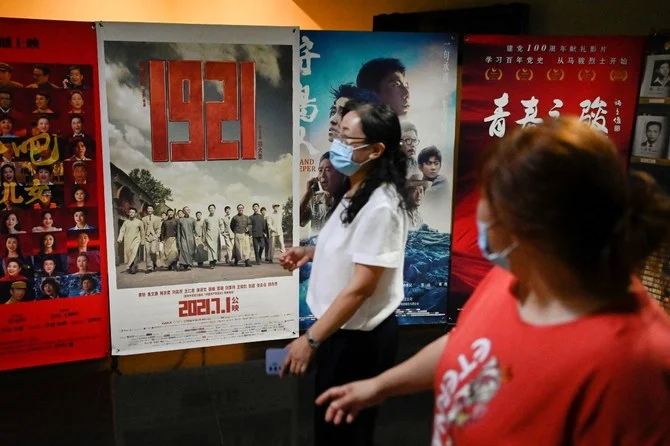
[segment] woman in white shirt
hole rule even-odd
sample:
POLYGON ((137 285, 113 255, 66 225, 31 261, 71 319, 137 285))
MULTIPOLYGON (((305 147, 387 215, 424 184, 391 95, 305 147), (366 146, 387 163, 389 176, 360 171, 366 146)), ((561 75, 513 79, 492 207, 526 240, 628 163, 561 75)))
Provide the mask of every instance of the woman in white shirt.
MULTIPOLYGON (((316 394, 334 385, 374 375, 393 366, 397 347, 397 329, 395 311, 404 297, 403 282, 404 251, 409 223, 404 197, 407 167, 406 156, 399 146, 401 131, 398 118, 388 106, 356 103, 352 101, 346 105, 340 127, 340 135, 330 146, 330 160, 334 168, 348 178, 344 188, 336 194, 330 217, 320 232, 316 247, 295 247, 280 256, 280 263, 287 269, 292 270, 313 261, 307 301, 317 320, 311 328, 287 347, 288 353, 280 374, 303 375, 314 356, 316 367, 316 394)), ((375 410, 366 411, 350 425, 334 426, 324 422, 325 412, 322 408, 315 408, 315 445, 373 445, 375 410)))

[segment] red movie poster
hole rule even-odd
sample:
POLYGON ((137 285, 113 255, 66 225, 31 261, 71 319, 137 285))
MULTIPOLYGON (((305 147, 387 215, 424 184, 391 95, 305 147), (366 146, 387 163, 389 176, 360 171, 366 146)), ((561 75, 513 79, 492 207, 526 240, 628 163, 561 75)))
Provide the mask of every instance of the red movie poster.
POLYGON ((475 213, 478 196, 476 188, 475 167, 481 151, 516 128, 532 125, 561 116, 573 115, 594 128, 607 134, 621 150, 622 157, 626 157, 635 121, 635 111, 643 46, 643 38, 615 37, 549 37, 527 36, 466 36, 465 41, 461 97, 460 138, 455 201, 456 205, 453 232, 452 272, 448 305, 449 322, 454 323, 463 305, 475 287, 490 269, 492 264, 483 258, 478 247, 475 213))
POLYGON ((0 199, 0 370, 103 357, 109 353, 109 320, 105 246, 99 239, 104 235, 103 196, 101 171, 100 120, 96 29, 91 23, 0 19, 0 144, 2 184, 0 199))

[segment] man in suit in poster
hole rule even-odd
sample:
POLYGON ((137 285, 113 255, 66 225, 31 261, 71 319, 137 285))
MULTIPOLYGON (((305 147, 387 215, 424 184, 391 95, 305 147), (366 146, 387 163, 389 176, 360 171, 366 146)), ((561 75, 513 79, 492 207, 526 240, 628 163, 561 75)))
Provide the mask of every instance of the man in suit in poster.
POLYGON ((161 218, 155 215, 153 206, 147 206, 147 215, 141 219, 144 225, 145 237, 146 242, 145 245, 146 272, 151 273, 158 268, 157 260, 158 252, 159 238, 161 231, 161 226, 162 222, 161 218))
POLYGON ((644 156, 649 156, 656 157, 660 156, 662 141, 658 141, 662 130, 662 123, 657 121, 648 121, 645 128, 646 139, 640 146, 640 153, 644 156))
POLYGON ((654 87, 665 87, 670 85, 670 60, 668 61, 662 61, 657 70, 658 75, 654 79, 651 84, 654 87))

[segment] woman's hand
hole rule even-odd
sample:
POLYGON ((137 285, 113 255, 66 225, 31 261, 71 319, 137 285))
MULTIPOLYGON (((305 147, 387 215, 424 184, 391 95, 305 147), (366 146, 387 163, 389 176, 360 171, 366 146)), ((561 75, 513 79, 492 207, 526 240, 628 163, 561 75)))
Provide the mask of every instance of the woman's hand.
POLYGON ((326 412, 325 420, 338 426, 344 419, 348 424, 352 423, 361 410, 381 403, 383 399, 380 394, 379 388, 376 378, 353 382, 345 385, 331 388, 326 391, 317 398, 316 403, 318 406, 331 402, 326 412))
POLYGON ((306 247, 294 247, 281 254, 279 257, 279 263, 285 270, 291 271, 301 267, 311 261, 313 257, 313 249, 306 247))
POLYGON ((279 374, 280 378, 286 374, 297 375, 304 375, 311 360, 314 354, 314 349, 309 344, 306 335, 302 335, 287 346, 288 353, 282 366, 279 374))

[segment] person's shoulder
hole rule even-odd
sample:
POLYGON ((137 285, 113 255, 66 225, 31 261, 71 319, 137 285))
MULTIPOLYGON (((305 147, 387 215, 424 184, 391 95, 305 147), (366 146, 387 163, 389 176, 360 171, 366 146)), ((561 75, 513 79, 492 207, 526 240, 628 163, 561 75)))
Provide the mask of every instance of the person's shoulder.
POLYGON ((382 208, 397 209, 401 201, 401 197, 395 185, 388 183, 384 183, 377 188, 371 195, 368 201, 368 205, 372 208, 382 208))
POLYGON ((491 295, 493 295, 505 298, 509 297, 516 282, 516 278, 508 270, 495 266, 489 270, 489 271, 480 282, 473 292, 473 293, 467 303, 473 302, 473 304, 483 296, 490 296, 486 300, 488 302, 492 302, 491 295))
POLYGON ((636 295, 635 309, 631 311, 614 312, 606 317, 599 332, 603 335, 599 347, 601 357, 596 364, 599 374, 612 381, 650 379, 664 375, 670 375, 670 317, 646 294, 636 295))
POLYGON ((433 185, 439 185, 447 182, 447 179, 445 175, 439 174, 438 174, 434 180, 433 183, 433 185))

